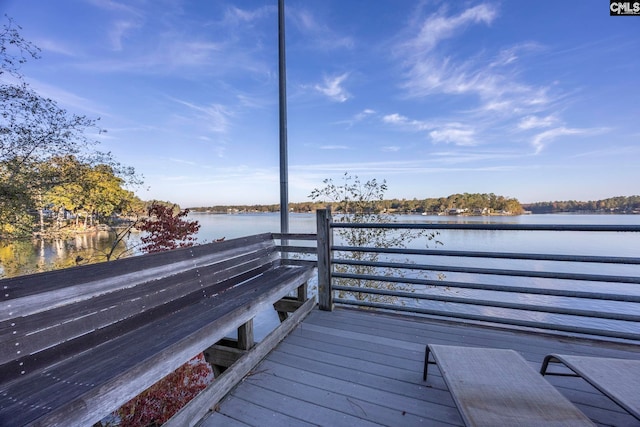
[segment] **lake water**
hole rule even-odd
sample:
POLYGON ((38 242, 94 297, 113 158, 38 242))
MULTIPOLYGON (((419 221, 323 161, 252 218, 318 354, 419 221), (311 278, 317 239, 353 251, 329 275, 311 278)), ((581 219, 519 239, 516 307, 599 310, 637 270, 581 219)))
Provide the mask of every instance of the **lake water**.
MULTIPOLYGON (((452 250, 545 253, 588 255, 640 257, 640 233, 610 233, 519 231, 447 230, 441 230, 438 238, 443 244, 437 248, 452 250)), ((43 240, 30 240, 0 244, 0 277, 10 277, 29 273, 73 266, 78 258, 80 263, 104 260, 104 255, 113 244, 114 236, 106 231, 79 235, 71 239, 43 240)), ((640 225, 640 215, 552 215, 496 216, 484 217, 402 215, 397 217, 398 221, 410 223, 484 223, 545 224, 597 224, 640 225)), ((201 225, 198 242, 205 243, 222 238, 230 239, 260 233, 278 231, 280 226, 280 214, 220 214, 190 213, 190 219, 197 220, 201 225)), ((315 214, 290 214, 290 233, 316 233, 315 214)), ((133 253, 140 237, 134 234, 119 246, 117 253, 133 248, 133 253)), ((437 247, 431 242, 419 240, 409 243, 410 248, 437 247)), ((505 263, 497 259, 495 263, 505 263)))
MULTIPOLYGON (((444 243, 437 248, 453 250, 613 256, 640 258, 640 233, 612 233, 521 231, 442 230, 437 238, 444 243)), ((87 260, 99 258, 113 242, 113 237, 106 233, 80 235, 74 239, 50 241, 30 241, 9 245, 0 245, 1 272, 6 277, 75 265, 77 257, 87 260)), ((397 217, 399 221, 413 223, 503 223, 526 224, 595 224, 640 225, 640 215, 553 215, 500 216, 484 217, 404 215, 397 217)), ((229 239, 258 233, 279 231, 280 214, 217 214, 193 213, 189 216, 201 224, 198 241, 204 243, 222 238, 229 239)), ((549 262, 488 259, 469 259, 445 257, 430 257, 427 263, 472 267, 562 271, 601 274, 625 275, 640 277, 640 266, 631 266, 573 263, 554 264, 551 269, 549 262)), ((418 290, 439 295, 452 295, 471 298, 488 299, 493 298, 522 303, 573 307, 576 303, 575 299, 524 294, 504 294, 496 292, 432 287, 418 290)), ((556 286, 546 279, 502 277, 445 272, 445 281, 486 282, 516 286, 543 287, 556 286)), ((452 303, 428 302, 430 308, 441 310, 457 310, 470 313, 522 316, 521 312, 452 303)), ((316 233, 315 214, 290 214, 290 229, 292 233, 316 233)), ((639 304, 619 302, 599 302, 589 300, 587 308, 607 311, 640 314, 639 304)), ((638 325, 626 322, 585 319, 577 319, 578 324, 586 322, 591 326, 637 332, 638 325)), ((640 295, 640 285, 606 284, 608 292, 640 295)), ((569 289, 601 291, 604 284, 568 281, 562 284, 569 289)), ((274 318, 272 313, 255 323, 258 337, 267 333, 274 318)), ((524 317, 533 320, 549 320, 564 323, 567 316, 532 313, 524 317)), ((415 240, 409 246, 415 248, 436 247, 432 241, 415 240)), ((122 247, 135 245, 139 237, 134 235, 122 247)), ((415 262, 425 263, 423 259, 415 262)))

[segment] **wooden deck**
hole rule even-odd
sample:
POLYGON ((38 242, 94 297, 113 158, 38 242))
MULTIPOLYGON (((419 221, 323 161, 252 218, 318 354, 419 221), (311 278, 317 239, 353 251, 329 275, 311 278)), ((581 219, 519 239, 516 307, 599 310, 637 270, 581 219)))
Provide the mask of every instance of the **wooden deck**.
MULTIPOLYGON (((338 309, 332 312, 314 311, 227 396, 210 415, 201 421, 200 426, 300 426, 315 425, 338 426, 365 426, 462 425, 462 420, 436 366, 430 366, 428 382, 422 382, 422 374, 425 343, 433 343, 515 349, 538 371, 545 355, 551 353, 594 355, 606 357, 640 358, 640 345, 630 345, 529 333, 449 322, 386 314, 374 311, 338 309)), ((625 412, 582 379, 567 377, 546 377, 569 399, 598 425, 639 426, 640 422, 625 412)))

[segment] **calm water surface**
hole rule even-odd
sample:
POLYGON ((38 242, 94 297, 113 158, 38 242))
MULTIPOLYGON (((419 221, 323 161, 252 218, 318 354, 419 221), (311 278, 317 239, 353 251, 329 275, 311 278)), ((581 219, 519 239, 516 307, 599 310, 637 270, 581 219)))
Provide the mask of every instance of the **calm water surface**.
MULTIPOLYGON (((438 245, 423 239, 409 243, 410 248, 438 248, 450 250, 485 251, 640 257, 640 233, 549 232, 537 231, 442 230, 436 238, 444 244, 438 245)), ((5 245, 0 244, 0 273, 7 277, 75 265, 79 256, 81 263, 101 258, 113 242, 113 236, 103 232, 78 236, 73 239, 49 241, 29 241, 5 245)), ((397 218, 400 222, 419 223, 499 223, 532 224, 609 224, 640 225, 640 215, 553 215, 539 215, 476 217, 403 215, 397 218)), ((447 265, 488 268, 560 271, 640 277, 640 266, 629 266, 575 263, 552 264, 542 261, 497 260, 472 258, 430 257, 427 261, 417 258, 412 261, 434 265, 447 265)), ((280 214, 217 214, 193 213, 189 216, 201 224, 198 241, 204 243, 223 238, 228 239, 278 230, 280 225, 280 214)), ((615 312, 640 314, 638 304, 618 302, 579 301, 568 298, 435 287, 424 287, 415 291, 482 299, 493 299, 524 303, 576 307, 615 312)), ((517 312, 508 310, 439 302, 421 302, 439 310, 452 310, 482 314, 493 314, 564 323, 569 321, 594 327, 635 331, 637 324, 590 319, 568 319, 564 316, 517 312)), ((491 283, 533 287, 558 287, 557 282, 544 279, 478 275, 446 272, 444 280, 480 283, 491 283)), ((561 285, 566 288, 602 292, 610 292, 640 295, 640 285, 608 284, 564 281, 561 285)), ((315 214, 290 214, 290 233, 316 233, 315 214)), ((258 337, 266 335, 277 318, 274 313, 267 313, 255 322, 258 337)), ((134 247, 139 241, 139 236, 133 235, 122 245, 121 250, 134 247)), ((433 273, 427 273, 431 278, 435 277, 433 273)))
MULTIPOLYGON (((640 236, 636 233, 543 232, 489 231, 466 230, 462 231, 442 230, 437 238, 444 244, 438 248, 454 250, 504 251, 640 257, 640 236)), ((71 239, 45 240, 28 240, 15 243, 0 243, 0 277, 10 277, 33 272, 73 266, 80 256, 80 263, 101 260, 114 242, 114 236, 106 232, 79 235, 71 239)), ((556 224, 617 224, 640 225, 640 215, 554 215, 539 215, 476 217, 407 215, 398 216, 399 221, 413 223, 433 223, 440 222, 473 223, 556 224)), ((193 213, 189 216, 201 224, 198 241, 203 244, 223 237, 229 239, 265 232, 278 231, 280 226, 280 214, 237 214, 227 215, 199 213, 193 213)), ((290 214, 290 233, 316 233, 315 214, 290 214)), ((140 238, 134 234, 118 247, 118 253, 130 248, 137 254, 135 247, 140 238)), ((417 241, 410 243, 411 247, 436 247, 432 242, 417 241)))

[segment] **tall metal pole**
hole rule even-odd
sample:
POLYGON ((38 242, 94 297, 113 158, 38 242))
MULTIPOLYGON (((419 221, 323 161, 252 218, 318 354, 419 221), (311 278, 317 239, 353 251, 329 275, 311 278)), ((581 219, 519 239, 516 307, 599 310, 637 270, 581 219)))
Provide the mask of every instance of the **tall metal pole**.
POLYGON ((281 233, 289 233, 288 201, 288 159, 287 136, 287 115, 286 92, 286 68, 285 45, 285 11, 284 0, 278 0, 278 23, 279 57, 279 106, 280 164, 280 205, 281 233))

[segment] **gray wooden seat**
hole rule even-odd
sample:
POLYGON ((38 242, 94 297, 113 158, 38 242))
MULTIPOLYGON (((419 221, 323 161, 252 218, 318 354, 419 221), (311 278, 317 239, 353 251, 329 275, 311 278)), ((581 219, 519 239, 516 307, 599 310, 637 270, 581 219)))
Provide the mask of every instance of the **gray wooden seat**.
POLYGON ((426 347, 423 379, 427 380, 428 366, 432 362, 438 365, 443 378, 466 425, 471 426, 593 426, 591 421, 526 362, 519 354, 512 350, 438 345, 431 344, 426 347), (429 361, 432 355, 434 362, 429 361))
POLYGON ((3 298, 0 308, 0 425, 91 425, 195 356, 248 322, 259 312, 304 285, 314 272, 311 266, 291 266, 282 264, 271 233, 233 240, 64 270, 2 280, 3 298))
POLYGON ((545 357, 542 364, 540 374, 545 375, 576 376, 581 377, 634 416, 640 420, 640 360, 569 355, 551 354, 545 357), (574 373, 556 372, 549 372, 548 368, 551 363, 561 363, 568 367, 574 373))

